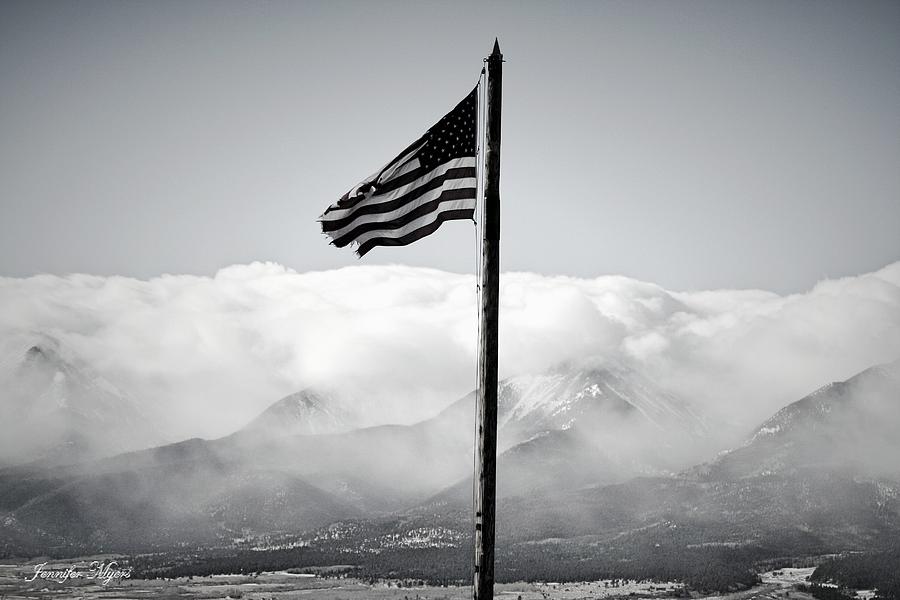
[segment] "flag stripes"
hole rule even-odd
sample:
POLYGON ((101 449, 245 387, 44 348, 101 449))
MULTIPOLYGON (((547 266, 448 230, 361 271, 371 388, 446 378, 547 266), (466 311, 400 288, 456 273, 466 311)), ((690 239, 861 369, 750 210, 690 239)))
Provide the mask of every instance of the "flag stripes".
POLYGON ((443 222, 451 220, 466 220, 473 219, 474 215, 474 209, 465 209, 463 210, 445 210, 432 216, 434 220, 430 223, 423 226, 407 234, 400 237, 383 237, 364 242, 357 250, 360 257, 365 254, 375 246, 402 246, 407 245, 429 235, 438 229, 443 222))
POLYGON ((422 195, 414 202, 407 203, 394 211, 372 215, 372 219, 356 218, 343 228, 328 233, 333 239, 333 244, 338 247, 343 247, 353 242, 355 238, 363 233, 380 230, 393 230, 402 227, 415 219, 435 210, 444 210, 443 204, 449 201, 471 199, 473 210, 475 197, 475 177, 445 181, 438 189, 432 190, 422 195))
POLYGON ((467 210, 474 211, 475 203, 475 198, 464 198, 440 202, 440 207, 421 214, 411 213, 408 221, 395 227, 372 229, 357 236, 356 241, 361 244, 370 240, 385 237, 401 237, 413 231, 418 227, 429 225, 443 211, 455 212, 467 210))
POLYGON ((420 138, 411 144, 377 173, 355 186, 322 214, 319 220, 323 232, 332 239, 332 244, 338 247, 356 244, 356 253, 361 257, 376 246, 400 246, 409 244, 434 232, 446 220, 473 219, 477 193, 477 140, 477 86, 469 95, 420 138))
POLYGON ((377 195, 377 202, 370 202, 362 206, 356 205, 351 208, 328 210, 323 217, 327 216, 327 220, 322 219, 322 227, 325 232, 335 231, 344 227, 357 217, 369 214, 386 213, 397 209, 429 191, 436 189, 453 180, 476 177, 475 158, 464 157, 458 159, 454 159, 424 174, 420 171, 415 178, 408 182, 400 182, 396 185, 385 185, 377 195))

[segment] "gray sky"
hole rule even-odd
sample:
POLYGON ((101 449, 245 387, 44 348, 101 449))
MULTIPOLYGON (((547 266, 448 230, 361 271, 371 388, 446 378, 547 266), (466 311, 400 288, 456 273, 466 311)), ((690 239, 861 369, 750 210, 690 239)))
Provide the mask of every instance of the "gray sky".
POLYGON ((756 287, 782 292, 806 289, 819 279, 871 271, 900 258, 900 2, 627 2, 490 4, 381 2, 6 2, 0 12, 0 275, 81 272, 149 277, 163 273, 210 274, 229 264, 271 259, 300 272, 363 264, 403 263, 471 273, 475 264, 472 226, 456 221, 412 247, 376 250, 359 262, 350 250, 329 247, 314 220, 329 203, 420 135, 470 90, 496 34, 507 59, 504 72, 503 177, 503 269, 579 276, 622 274, 676 289, 756 287))

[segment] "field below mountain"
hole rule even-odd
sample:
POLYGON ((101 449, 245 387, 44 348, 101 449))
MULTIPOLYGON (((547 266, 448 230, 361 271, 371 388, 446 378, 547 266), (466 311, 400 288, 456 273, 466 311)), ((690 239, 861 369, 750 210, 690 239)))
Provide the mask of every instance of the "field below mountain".
MULTIPOLYGON (((26 581, 34 575, 35 560, 17 565, 0 565, 0 596, 28 600, 75 595, 85 600, 111 600, 125 597, 176 600, 194 599, 219 600, 242 598, 246 600, 290 600, 302 598, 321 600, 404 600, 415 598, 433 600, 466 600, 471 598, 471 585, 429 585, 420 580, 397 578, 372 579, 360 577, 345 565, 303 569, 299 568, 243 575, 234 574, 156 579, 129 578, 112 581, 106 584, 90 581, 26 581)), ((664 581, 610 579, 590 581, 553 582, 522 582, 500 583, 495 586, 495 597, 513 600, 574 600, 584 598, 669 598, 686 596, 686 591, 681 583, 664 581)), ((792 600, 812 600, 812 596, 796 589, 813 572, 813 568, 780 570, 763 574, 762 583, 749 589, 709 598, 725 600, 748 600, 752 598, 788 597, 792 600)), ((90 562, 98 557, 84 557, 51 565, 59 568, 90 562)))

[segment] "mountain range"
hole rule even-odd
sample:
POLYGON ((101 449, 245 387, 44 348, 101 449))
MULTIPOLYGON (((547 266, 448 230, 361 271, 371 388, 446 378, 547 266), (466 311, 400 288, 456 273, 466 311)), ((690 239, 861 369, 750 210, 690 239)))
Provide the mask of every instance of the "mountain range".
MULTIPOLYGON (((561 555, 638 561, 637 552, 741 552, 760 557, 881 548, 900 531, 900 362, 871 368, 846 381, 830 384, 783 408, 751 432, 740 446, 718 455, 716 429, 688 401, 661 388, 640 373, 620 364, 588 362, 501 381, 499 398, 498 539, 512 561, 527 561, 540 549, 561 555)), ((222 547, 296 545, 352 552, 405 543, 437 548, 462 548, 470 535, 474 394, 461 398, 433 417, 415 424, 356 428, 352 412, 332 394, 310 389, 281 399, 235 434, 215 440, 194 440, 69 464, 33 463, 0 469, 0 547, 5 555, 80 554, 88 552, 161 550, 189 546, 222 547)), ((41 365, 47 353, 28 350, 41 365)))
POLYGON ((613 486, 591 486, 553 497, 552 505, 544 498, 514 498, 503 513, 512 516, 505 530, 518 539, 582 535, 621 535, 623 531, 641 531, 642 536, 658 537, 657 542, 669 540, 677 527, 679 543, 755 547, 771 545, 786 551, 792 548, 813 551, 865 550, 881 546, 900 533, 900 435, 900 361, 868 369, 846 381, 830 384, 783 408, 755 430, 740 447, 671 477, 641 477, 613 486), (562 511, 569 516, 563 520, 554 517, 562 511))

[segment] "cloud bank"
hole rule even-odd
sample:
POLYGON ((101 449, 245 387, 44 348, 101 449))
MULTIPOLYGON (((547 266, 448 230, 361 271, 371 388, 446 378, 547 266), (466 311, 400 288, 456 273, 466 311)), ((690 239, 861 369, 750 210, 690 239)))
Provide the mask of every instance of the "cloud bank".
MULTIPOLYGON (((410 422, 426 417, 475 387, 476 299, 474 277, 406 266, 353 267, 323 272, 298 273, 271 262, 227 267, 212 277, 168 275, 148 280, 83 275, 0 278, 0 336, 4 369, 8 374, 28 346, 50 335, 61 347, 149 407, 174 437, 227 435, 279 398, 308 386, 335 389, 357 403, 369 422, 410 422)), ((781 407, 829 381, 843 379, 871 365, 900 357, 900 265, 900 261, 873 273, 821 282, 806 293, 783 296, 759 290, 672 292, 655 285, 617 276, 582 279, 510 272, 501 277, 501 376, 540 371, 561 362, 593 358, 625 361, 719 418, 748 429, 781 407)))

